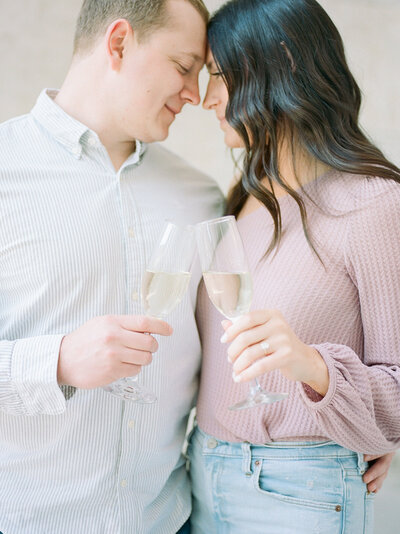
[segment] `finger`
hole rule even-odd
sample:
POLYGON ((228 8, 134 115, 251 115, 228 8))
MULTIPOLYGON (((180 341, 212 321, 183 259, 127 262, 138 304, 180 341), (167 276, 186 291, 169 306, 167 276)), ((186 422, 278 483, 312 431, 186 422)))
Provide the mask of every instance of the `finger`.
POLYGON ((123 363, 119 368, 118 371, 118 376, 115 377, 115 381, 121 378, 138 376, 137 375, 141 372, 142 368, 142 367, 137 365, 131 364, 127 364, 123 363))
POLYGON ((367 490, 372 493, 376 493, 382 488, 384 481, 386 478, 387 474, 378 477, 368 484, 367 485, 367 490))
POLYGON ((233 373, 233 378, 235 382, 247 382, 264 374, 271 371, 281 368, 284 364, 284 357, 282 352, 278 351, 277 352, 254 362, 252 365, 240 373, 238 374, 233 373))
POLYGON ((381 457, 383 456, 381 455, 372 455, 364 454, 364 461, 367 462, 372 462, 372 461, 381 457))
POLYGON ((364 457, 364 461, 370 462, 376 460, 379 462, 385 462, 385 461, 390 465, 396 453, 397 452, 392 452, 384 455, 380 454, 381 455, 371 455, 365 454, 364 457))
POLYGON ((247 349, 252 346, 257 344, 259 348, 259 357, 265 355, 259 345, 262 342, 269 339, 272 334, 271 329, 268 324, 263 323, 262 325, 256 326, 249 330, 241 332, 231 343, 227 351, 229 361, 233 362, 247 349))
POLYGON ((120 362, 126 364, 138 366, 144 366, 148 365, 152 362, 153 358, 152 354, 150 352, 137 350, 132 350, 124 349, 120 354, 120 362))
POLYGON ((273 317, 276 312, 275 310, 262 310, 258 311, 251 312, 240 317, 232 323, 232 324, 226 331, 221 340, 222 343, 226 343, 231 341, 237 337, 240 333, 255 327, 263 324, 269 321, 273 317))
POLYGON ((363 479, 365 483, 369 483, 380 476, 384 474, 386 475, 390 467, 393 456, 391 453, 390 455, 386 455, 382 457, 378 457, 378 458, 368 469, 364 475, 363 479))
POLYGON ((153 353, 157 351, 159 346, 157 341, 152 335, 143 333, 133 332, 123 329, 121 329, 121 336, 119 340, 120 344, 126 348, 139 350, 146 351, 153 353))
POLYGON ((119 321, 121 326, 127 330, 135 332, 149 333, 162 335, 167 336, 171 335, 173 331, 172 327, 166 322, 160 319, 152 317, 143 316, 127 315, 119 316, 119 321))
POLYGON ((222 322, 221 320, 222 328, 223 326, 224 330, 227 330, 233 323, 231 321, 227 320, 223 320, 222 322))
POLYGON ((242 352, 234 360, 233 368, 233 372, 238 375, 239 374, 259 360, 274 353, 274 346, 270 339, 267 343, 266 341, 261 342, 265 344, 263 347, 260 342, 248 347, 242 352), (269 347, 266 353, 265 346, 269 347))

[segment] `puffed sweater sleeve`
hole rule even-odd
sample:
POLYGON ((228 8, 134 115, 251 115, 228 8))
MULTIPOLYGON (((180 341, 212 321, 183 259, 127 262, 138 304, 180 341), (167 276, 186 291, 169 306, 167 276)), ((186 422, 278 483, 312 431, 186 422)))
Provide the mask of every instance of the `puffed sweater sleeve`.
POLYGON ((344 248, 347 271, 358 291, 364 338, 363 354, 356 354, 350 347, 329 343, 313 345, 322 356, 328 368, 330 381, 328 392, 323 398, 306 385, 297 383, 301 398, 312 417, 332 440, 354 451, 372 454, 382 454, 400 447, 400 185, 396 185, 367 204, 354 210, 349 217, 344 248))

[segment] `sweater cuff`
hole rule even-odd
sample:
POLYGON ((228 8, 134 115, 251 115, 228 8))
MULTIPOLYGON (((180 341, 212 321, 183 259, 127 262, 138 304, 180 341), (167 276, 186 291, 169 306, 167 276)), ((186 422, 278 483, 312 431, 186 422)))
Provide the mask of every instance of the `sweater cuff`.
POLYGON ((329 382, 328 390, 325 396, 323 397, 308 385, 300 382, 297 383, 297 385, 301 398, 306 406, 316 411, 323 409, 331 402, 336 392, 337 386, 337 371, 334 358, 333 358, 330 350, 327 345, 309 345, 318 351, 328 368, 329 382))

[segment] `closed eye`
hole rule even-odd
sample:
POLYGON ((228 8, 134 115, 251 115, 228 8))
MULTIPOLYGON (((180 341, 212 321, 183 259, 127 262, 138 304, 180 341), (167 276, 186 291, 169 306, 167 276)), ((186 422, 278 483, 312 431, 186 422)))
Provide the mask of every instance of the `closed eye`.
POLYGON ((181 64, 182 63, 176 62, 176 64, 178 67, 178 68, 182 74, 188 74, 190 72, 191 68, 191 67, 188 68, 181 64))

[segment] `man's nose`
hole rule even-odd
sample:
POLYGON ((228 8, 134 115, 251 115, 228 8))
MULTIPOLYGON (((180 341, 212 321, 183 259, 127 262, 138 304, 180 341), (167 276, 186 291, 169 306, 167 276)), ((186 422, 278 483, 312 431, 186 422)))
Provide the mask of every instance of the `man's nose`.
POLYGON ((181 93, 181 98, 186 101, 186 102, 196 106, 200 103, 200 97, 199 84, 198 80, 188 80, 183 89, 181 93))

